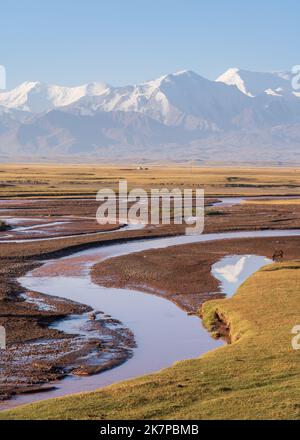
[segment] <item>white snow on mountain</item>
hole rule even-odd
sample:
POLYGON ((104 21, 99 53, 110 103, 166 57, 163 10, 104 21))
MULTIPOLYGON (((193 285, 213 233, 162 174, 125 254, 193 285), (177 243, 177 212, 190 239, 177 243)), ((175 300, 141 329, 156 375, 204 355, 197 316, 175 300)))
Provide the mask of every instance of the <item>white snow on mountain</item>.
POLYGON ((226 85, 209 80, 191 71, 182 71, 167 75, 154 80, 138 85, 106 89, 100 96, 85 96, 70 106, 70 110, 82 115, 90 115, 100 111, 108 112, 115 111, 135 112, 142 113, 154 119, 167 125, 182 125, 190 129, 218 130, 217 126, 221 126, 237 112, 242 110, 246 105, 247 98, 238 91, 226 85))
POLYGON ((230 68, 215 81, 211 81, 191 71, 186 70, 162 76, 156 79, 137 85, 131 85, 120 87, 113 87, 103 83, 94 83, 73 87, 66 87, 55 85, 49 85, 38 82, 26 82, 10 91, 0 92, 0 106, 8 109, 34 113, 40 113, 63 107, 71 106, 73 111, 83 115, 91 115, 98 111, 130 111, 142 113, 168 125, 178 125, 184 123, 195 128, 200 127, 211 126, 211 122, 221 124, 223 119, 242 109, 247 104, 245 97, 252 98, 262 94, 273 96, 283 96, 292 95, 291 76, 290 72, 264 73, 258 73, 234 68, 230 68))
POLYGON ((255 97, 262 93, 273 94, 278 96, 282 96, 287 93, 292 93, 291 76, 291 72, 264 72, 266 73, 258 72, 253 72, 236 68, 230 68, 216 79, 217 82, 221 82, 225 84, 237 87, 241 92, 250 97, 255 97))
POLYGON ((38 82, 25 82, 11 91, 0 93, 0 105, 7 108, 35 113, 39 113, 51 110, 55 108, 69 105, 77 101, 84 96, 97 96, 104 92, 108 86, 102 83, 93 83, 75 87, 66 87, 54 85, 49 85, 38 82))
POLYGON ((26 82, 10 91, 0 92, 0 155, 5 158, 11 155, 48 157, 52 155, 102 155, 105 159, 119 157, 159 157, 184 158, 189 157, 203 160, 224 158, 228 161, 241 157, 255 159, 254 155, 264 151, 264 157, 280 162, 297 156, 300 143, 300 92, 296 93, 291 86, 291 72, 260 73, 231 68, 214 81, 209 80, 192 71, 185 70, 165 75, 141 84, 116 87, 101 83, 94 83, 73 87, 66 87, 35 82, 26 82))

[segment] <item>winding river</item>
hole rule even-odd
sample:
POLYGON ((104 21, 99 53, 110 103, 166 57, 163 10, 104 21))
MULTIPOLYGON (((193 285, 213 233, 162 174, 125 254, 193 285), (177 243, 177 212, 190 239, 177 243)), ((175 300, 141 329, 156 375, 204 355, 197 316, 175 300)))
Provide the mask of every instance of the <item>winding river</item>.
MULTIPOLYGON (((196 357, 220 346, 224 342, 214 340, 202 326, 201 320, 196 316, 190 316, 167 299, 139 291, 103 287, 93 284, 90 277, 90 270, 95 263, 114 257, 152 249, 158 249, 180 245, 236 238, 300 236, 300 230, 270 230, 266 231, 245 231, 160 238, 142 241, 130 241, 123 243, 108 245, 75 253, 70 256, 50 261, 19 279, 24 288, 68 299, 86 304, 97 310, 101 310, 119 320, 134 332, 137 345, 132 358, 118 367, 95 376, 79 377, 71 376, 57 383, 56 390, 29 395, 25 394, 1 404, 0 409, 5 409, 36 401, 83 391, 91 391, 116 382, 156 371, 171 365, 177 361, 196 357), (72 269, 66 272, 65 267, 72 269)), ((226 257, 212 267, 212 274, 220 280, 222 289, 228 296, 232 295, 243 281, 252 273, 270 261, 263 256, 240 255, 226 257)), ((71 318, 56 322, 55 328, 72 333, 71 318)))

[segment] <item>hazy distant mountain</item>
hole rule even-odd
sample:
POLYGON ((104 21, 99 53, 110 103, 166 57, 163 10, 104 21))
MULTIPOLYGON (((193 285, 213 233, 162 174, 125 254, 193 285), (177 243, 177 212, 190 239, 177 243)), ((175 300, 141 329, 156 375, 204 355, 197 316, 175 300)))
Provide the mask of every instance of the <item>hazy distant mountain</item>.
POLYGON ((94 83, 76 87, 64 87, 28 81, 11 91, 0 93, 0 152, 2 159, 21 156, 50 158, 55 156, 76 157, 100 157, 107 160, 124 159, 152 159, 216 161, 260 161, 262 156, 264 161, 287 162, 299 157, 297 153, 300 143, 300 99, 292 90, 290 73, 257 73, 236 69, 230 69, 213 82, 191 71, 183 71, 167 75, 139 85, 116 87, 100 83, 94 83))
POLYGON ((74 103, 84 96, 96 96, 102 93, 108 86, 102 83, 93 83, 75 87, 65 87, 54 85, 49 85, 38 82, 25 82, 11 91, 0 93, 0 105, 6 108, 36 113, 47 111, 74 103))
POLYGON ((276 96, 281 96, 285 94, 291 94, 293 91, 291 81, 292 77, 291 72, 277 72, 269 73, 253 72, 236 68, 231 68, 218 77, 216 81, 229 85, 235 85, 241 92, 250 97, 254 97, 264 93, 276 96))
POLYGON ((80 114, 89 115, 99 111, 132 111, 145 114, 150 117, 170 126, 182 126, 188 129, 218 130, 227 125, 230 119, 247 106, 248 100, 238 91, 223 84, 210 81, 191 71, 184 71, 163 76, 156 80, 139 85, 119 88, 109 88, 98 96, 85 96, 70 107, 74 111, 80 114))

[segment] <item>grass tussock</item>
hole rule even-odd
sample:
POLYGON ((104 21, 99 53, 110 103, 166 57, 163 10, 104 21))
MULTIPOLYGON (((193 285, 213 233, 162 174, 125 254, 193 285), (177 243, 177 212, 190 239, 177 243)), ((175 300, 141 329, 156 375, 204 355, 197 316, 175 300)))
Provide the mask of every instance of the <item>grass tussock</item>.
POLYGON ((10 229, 10 227, 4 220, 0 220, 0 231, 5 231, 9 229, 10 229))
POLYGON ((220 216, 225 214, 224 211, 212 210, 206 210, 205 213, 206 216, 220 216))
POLYGON ((300 274, 295 268, 300 268, 300 262, 277 263, 259 271, 248 279, 231 299, 210 301, 204 304, 201 311, 205 325, 214 332, 217 317, 225 320, 230 332, 232 343, 208 353, 200 358, 176 363, 173 367, 154 374, 111 386, 95 392, 46 401, 1 413, 1 419, 190 419, 300 419, 299 395, 300 391, 300 352, 292 349, 291 342, 291 330, 296 324, 300 324, 300 274))

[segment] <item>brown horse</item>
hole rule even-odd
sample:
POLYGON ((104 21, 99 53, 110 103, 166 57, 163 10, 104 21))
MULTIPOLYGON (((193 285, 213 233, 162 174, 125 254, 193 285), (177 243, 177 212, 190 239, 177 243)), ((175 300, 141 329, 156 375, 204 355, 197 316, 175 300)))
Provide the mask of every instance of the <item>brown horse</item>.
POLYGON ((283 254, 284 256, 283 250, 278 250, 280 251, 275 251, 273 255, 272 260, 277 262, 282 260, 283 258, 283 254))

